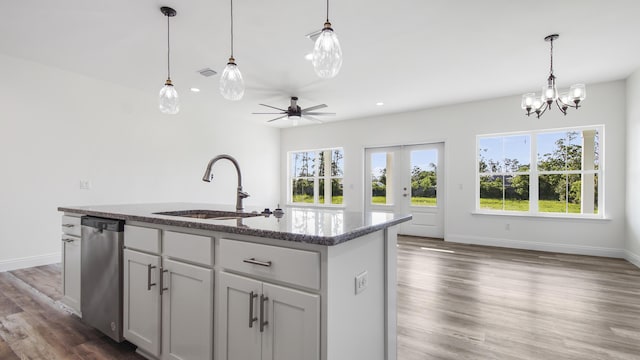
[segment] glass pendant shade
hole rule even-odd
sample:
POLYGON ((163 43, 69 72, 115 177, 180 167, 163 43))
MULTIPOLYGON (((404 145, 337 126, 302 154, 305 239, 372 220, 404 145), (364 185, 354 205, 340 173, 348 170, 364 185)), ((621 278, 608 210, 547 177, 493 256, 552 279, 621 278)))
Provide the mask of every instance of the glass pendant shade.
POLYGON ((167 114, 177 114, 179 111, 179 99, 178 94, 174 86, 172 85, 171 80, 168 79, 167 81, 160 91, 159 96, 159 108, 162 113, 167 114))
POLYGON ((542 89, 542 94, 543 100, 547 102, 551 102, 555 101, 558 97, 558 93, 557 89, 554 84, 549 84, 551 85, 544 86, 542 89))
POLYGON ((342 64, 342 51, 337 37, 332 28, 330 23, 326 22, 323 30, 317 39, 314 46, 312 62, 316 74, 321 78, 334 78, 338 73, 342 64))
POLYGON ((228 63, 223 72, 220 79, 220 83, 219 87, 222 95, 225 99, 234 101, 239 100, 243 97, 245 89, 244 81, 241 73, 234 59, 230 58, 228 63))
POLYGON ((533 104, 535 100, 535 93, 527 93, 522 96, 522 101, 521 108, 526 110, 528 107, 529 109, 533 108, 533 104))
POLYGON ((571 100, 574 102, 578 101, 583 101, 586 97, 586 88, 584 84, 574 84, 576 85, 572 85, 569 92, 571 100))

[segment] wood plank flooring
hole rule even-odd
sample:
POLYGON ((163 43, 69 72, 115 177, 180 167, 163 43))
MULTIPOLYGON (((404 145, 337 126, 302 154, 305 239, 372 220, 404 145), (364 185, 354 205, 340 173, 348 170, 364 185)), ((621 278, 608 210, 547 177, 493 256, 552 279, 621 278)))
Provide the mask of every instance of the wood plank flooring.
MULTIPOLYGON (((534 360, 586 360, 627 359, 640 360, 640 270, 623 260, 446 243, 442 241, 400 236, 398 248, 398 360, 463 359, 534 360)), ((129 343, 117 344, 84 324, 60 305, 60 264, 0 273, 0 360, 29 359, 141 359, 129 343)), ((364 359, 330 359, 335 360, 368 360, 364 359)))
POLYGON ((581 360, 598 359, 640 359, 640 269, 623 260, 447 243, 443 241, 400 236, 398 250, 398 360, 457 359, 572 359, 581 360))

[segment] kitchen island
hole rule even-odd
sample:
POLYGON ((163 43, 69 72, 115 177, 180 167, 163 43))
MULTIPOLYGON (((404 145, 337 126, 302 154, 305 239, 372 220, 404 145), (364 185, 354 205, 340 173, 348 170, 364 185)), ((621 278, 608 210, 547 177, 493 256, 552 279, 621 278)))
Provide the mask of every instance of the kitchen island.
POLYGON ((149 359, 225 359, 332 360, 351 359, 396 360, 396 249, 397 225, 411 219, 410 215, 377 212, 363 213, 305 208, 287 208, 281 213, 249 209, 243 214, 234 213, 228 206, 186 203, 59 207, 64 212, 63 223, 88 215, 125 221, 123 259, 124 315, 124 338, 138 346, 138 352, 149 359), (198 218, 204 215, 218 218, 198 218))

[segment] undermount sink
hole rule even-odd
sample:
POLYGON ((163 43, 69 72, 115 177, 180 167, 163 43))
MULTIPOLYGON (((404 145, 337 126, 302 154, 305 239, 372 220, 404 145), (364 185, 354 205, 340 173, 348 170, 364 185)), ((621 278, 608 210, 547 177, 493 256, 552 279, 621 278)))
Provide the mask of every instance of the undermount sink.
POLYGON ((179 210, 181 211, 176 211, 158 212, 153 214, 164 215, 180 217, 184 217, 202 219, 213 219, 220 220, 237 219, 251 217, 263 216, 264 214, 255 212, 249 213, 228 211, 210 210, 179 210))

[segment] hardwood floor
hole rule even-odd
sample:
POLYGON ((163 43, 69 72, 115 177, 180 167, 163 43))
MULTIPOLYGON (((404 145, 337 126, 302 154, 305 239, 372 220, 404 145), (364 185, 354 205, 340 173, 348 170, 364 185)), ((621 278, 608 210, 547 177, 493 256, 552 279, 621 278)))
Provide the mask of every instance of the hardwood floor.
POLYGON ((443 241, 400 236, 398 250, 398 355, 398 360, 457 359, 599 359, 640 359, 640 269, 623 260, 447 243, 443 241))
MULTIPOLYGON (((495 359, 575 360, 640 359, 640 270, 624 260, 517 250, 446 243, 442 241, 400 236, 398 248, 398 360, 495 359)), ((128 343, 116 344, 100 333, 86 326, 75 316, 68 313, 60 304, 60 265, 49 265, 0 274, 0 360, 29 359, 142 359, 128 343)), ((367 360, 363 359, 330 359, 335 360, 367 360)))
POLYGON ((41 360, 84 359, 144 359, 134 352, 134 347, 129 343, 117 344, 101 333, 83 324, 80 319, 66 311, 58 301, 62 296, 60 292, 60 265, 48 265, 32 268, 0 273, 0 360, 27 359, 41 360))

